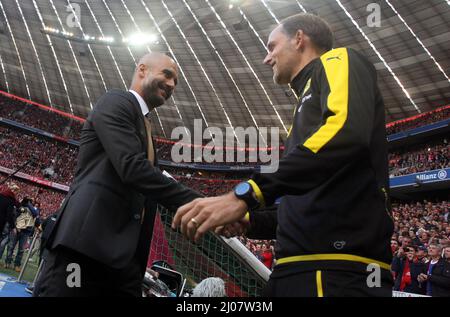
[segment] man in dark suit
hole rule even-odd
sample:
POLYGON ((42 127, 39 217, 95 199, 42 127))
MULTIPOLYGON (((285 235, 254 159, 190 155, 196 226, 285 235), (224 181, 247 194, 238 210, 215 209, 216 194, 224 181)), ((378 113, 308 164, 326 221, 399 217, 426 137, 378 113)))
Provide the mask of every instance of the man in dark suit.
MULTIPOLYGON (((18 204, 16 197, 16 193, 18 189, 19 189, 17 185, 13 184, 11 185, 4 185, 0 186, 0 238, 2 235, 3 229, 8 222, 10 226, 10 228, 14 228, 14 209, 18 204)), ((0 256, 1 258, 1 253, 0 256)))
POLYGON ((141 285, 146 266, 157 203, 173 211, 201 195, 164 176, 158 168, 152 141, 150 124, 146 117, 149 111, 163 104, 171 95, 177 83, 177 67, 174 61, 164 54, 150 53, 143 57, 136 68, 129 91, 111 90, 101 97, 87 119, 82 130, 78 163, 73 183, 59 211, 58 217, 47 243, 49 251, 34 291, 34 296, 141 296, 141 285))

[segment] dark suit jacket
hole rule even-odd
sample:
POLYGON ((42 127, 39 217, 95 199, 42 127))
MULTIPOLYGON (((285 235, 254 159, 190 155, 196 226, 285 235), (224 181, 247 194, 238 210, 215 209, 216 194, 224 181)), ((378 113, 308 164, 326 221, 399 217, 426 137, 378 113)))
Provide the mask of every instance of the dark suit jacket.
POLYGON ((173 212, 180 206, 200 196, 197 192, 189 189, 163 175, 159 169, 151 165, 147 158, 147 136, 142 111, 136 98, 132 93, 119 90, 111 90, 101 97, 83 125, 77 167, 73 183, 60 209, 58 217, 49 239, 49 249, 59 246, 67 247, 113 268, 124 268, 136 256, 139 260, 144 271, 146 265, 157 204, 161 204, 173 212), (144 220, 141 226, 141 216, 144 205, 146 209, 144 220))
MULTIPOLYGON (((417 278, 425 269, 426 265, 421 262, 409 262, 411 277, 411 283, 402 290, 405 292, 417 294, 425 294, 426 289, 419 284, 417 278)), ((394 255, 392 265, 392 271, 396 273, 396 277, 394 283, 394 290, 399 292, 400 288, 403 274, 405 267, 405 262, 408 260, 404 257, 400 258, 394 255)))
MULTIPOLYGON (((427 285, 426 283, 431 283, 431 297, 450 297, 450 260, 441 258, 436 264, 432 272, 431 276, 428 277, 428 281, 424 284, 425 289, 427 285)), ((427 273, 429 268, 430 263, 429 261, 422 273, 427 273)))
POLYGON ((9 227, 10 229, 14 227, 15 225, 15 212, 14 208, 17 204, 17 201, 13 198, 13 194, 9 191, 4 191, 6 192, 0 192, 0 237, 2 237, 2 233, 7 222, 8 224, 9 222, 9 227))

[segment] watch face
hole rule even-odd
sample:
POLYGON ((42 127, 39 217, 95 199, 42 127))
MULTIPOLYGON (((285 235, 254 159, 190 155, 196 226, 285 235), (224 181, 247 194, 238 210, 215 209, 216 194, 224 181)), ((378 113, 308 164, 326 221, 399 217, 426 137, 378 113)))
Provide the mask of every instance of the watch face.
POLYGON ((250 184, 249 184, 245 182, 238 184, 235 189, 235 194, 239 196, 245 195, 250 189, 250 184))

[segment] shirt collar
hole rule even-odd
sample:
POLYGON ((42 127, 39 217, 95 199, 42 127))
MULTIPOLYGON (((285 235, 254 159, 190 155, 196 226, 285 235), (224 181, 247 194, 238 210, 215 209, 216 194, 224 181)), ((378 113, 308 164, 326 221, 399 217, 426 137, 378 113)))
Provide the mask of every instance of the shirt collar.
POLYGON ((136 98, 137 99, 140 106, 142 112, 144 116, 147 116, 149 114, 149 110, 148 106, 142 97, 135 91, 130 89, 129 92, 131 92, 136 98))
POLYGON ((298 96, 300 95, 302 91, 301 91, 305 85, 308 79, 311 78, 312 72, 314 68, 314 67, 320 60, 320 58, 315 58, 317 59, 314 59, 305 66, 294 78, 290 84, 292 89, 294 89, 296 93, 298 96))

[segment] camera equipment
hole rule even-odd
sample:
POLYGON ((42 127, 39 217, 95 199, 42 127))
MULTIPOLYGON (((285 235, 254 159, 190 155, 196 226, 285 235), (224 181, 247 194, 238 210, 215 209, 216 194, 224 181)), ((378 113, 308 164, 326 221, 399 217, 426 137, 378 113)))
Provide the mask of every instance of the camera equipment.
POLYGON ((151 267, 151 270, 158 273, 158 277, 146 272, 143 282, 143 292, 146 297, 183 297, 188 295, 189 293, 185 288, 186 281, 181 273, 174 270, 167 262, 163 261, 155 261, 151 267))

